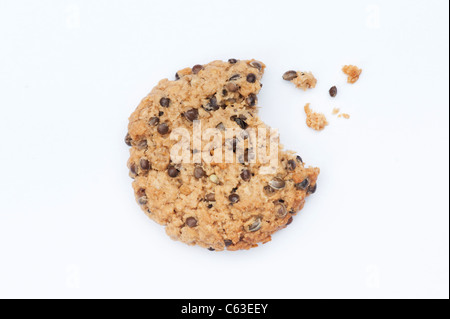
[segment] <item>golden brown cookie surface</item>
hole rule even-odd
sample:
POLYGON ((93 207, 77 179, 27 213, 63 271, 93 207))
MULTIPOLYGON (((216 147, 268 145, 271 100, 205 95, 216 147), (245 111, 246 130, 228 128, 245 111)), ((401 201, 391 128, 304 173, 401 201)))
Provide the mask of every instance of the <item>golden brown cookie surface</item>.
MULTIPOLYGON (((283 151, 281 145, 277 145, 275 162, 264 162, 258 153, 263 150, 268 154, 270 147, 253 138, 250 133, 269 128, 257 116, 257 94, 261 88, 261 79, 266 66, 261 62, 253 60, 242 61, 231 59, 227 62, 217 61, 184 69, 177 72, 175 81, 161 80, 148 96, 144 98, 130 117, 126 142, 131 146, 128 164, 137 202, 150 218, 165 226, 167 234, 172 238, 192 245, 196 244, 212 250, 229 250, 248 249, 271 240, 271 234, 291 223, 293 215, 303 208, 305 197, 315 192, 319 168, 306 168, 301 159, 290 152, 283 151), (176 134, 179 130, 190 133, 188 142, 184 144, 179 153, 184 149, 190 160, 181 162, 171 157, 171 153, 179 145, 182 138, 176 134), (200 145, 195 133, 200 124, 202 134, 210 131, 222 134, 216 140, 200 135, 200 145), (226 161, 226 155, 222 156, 222 162, 212 155, 232 154, 232 162, 226 161), (237 131, 232 137, 225 134, 231 131, 237 131), (274 169, 268 171, 263 169, 270 167, 274 169)), ((274 136, 268 142, 279 142, 274 136)))

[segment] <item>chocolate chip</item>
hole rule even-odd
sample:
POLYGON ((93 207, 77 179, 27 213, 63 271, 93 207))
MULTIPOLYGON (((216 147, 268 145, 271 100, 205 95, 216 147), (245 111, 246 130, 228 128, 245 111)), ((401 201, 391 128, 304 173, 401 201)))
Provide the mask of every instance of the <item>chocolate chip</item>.
POLYGON ((148 123, 151 126, 155 126, 159 124, 160 122, 160 118, 158 117, 154 117, 150 118, 150 119, 148 123))
POLYGON ((124 139, 126 145, 131 146, 132 146, 132 139, 129 133, 127 133, 124 139))
POLYGON ((206 175, 206 173, 201 167, 197 166, 196 168, 195 166, 194 172, 194 176, 196 179, 200 179, 206 175))
POLYGON ((164 115, 164 112, 163 111, 159 111, 159 115, 158 116, 160 117, 164 115))
POLYGON ((175 80, 179 80, 180 78, 179 74, 177 72, 175 75, 175 80))
POLYGON ((215 249, 211 247, 209 247, 208 250, 211 251, 215 251, 215 249))
POLYGON ((164 135, 168 133, 169 132, 169 128, 167 124, 165 123, 163 123, 159 125, 158 126, 157 130, 159 134, 164 135))
POLYGON ((303 163, 303 161, 301 157, 297 155, 296 160, 298 161, 296 162, 303 163))
POLYGON ((236 84, 232 82, 228 82, 225 86, 226 90, 228 90, 230 92, 235 92, 239 90, 239 86, 236 84))
POLYGON ((165 97, 164 97, 160 99, 160 105, 163 107, 167 107, 165 108, 169 107, 170 103, 170 99, 165 97))
POLYGON ((149 170, 150 168, 150 162, 145 158, 141 158, 140 161, 140 165, 141 169, 145 170, 149 170))
POLYGON ((253 61, 248 64, 253 67, 258 69, 260 71, 262 68, 262 64, 260 62, 256 61, 253 61))
POLYGON ((306 179, 305 179, 300 183, 295 184, 296 189, 299 190, 305 190, 309 185, 309 181, 307 177, 306 179))
POLYGON ((184 113, 185 118, 190 121, 192 122, 196 120, 198 120, 199 114, 198 109, 190 109, 184 113))
POLYGON ((337 94, 337 90, 336 86, 334 86, 330 88, 329 93, 331 97, 335 97, 337 94))
POLYGON ((234 187, 231 191, 231 193, 235 193, 238 189, 238 187, 234 187))
POLYGON ((256 105, 257 99, 256 95, 252 93, 246 98, 246 102, 249 106, 253 106, 252 107, 256 105))
POLYGON ((196 227, 197 225, 197 220, 193 217, 188 217, 186 220, 186 224, 187 226, 193 228, 191 227, 196 227))
POLYGON ((287 163, 287 169, 292 171, 296 169, 296 165, 297 166, 295 161, 293 160, 289 160, 287 163))
POLYGON ((138 202, 140 205, 144 205, 147 204, 147 200, 148 201, 146 196, 143 196, 138 198, 138 202))
POLYGON ((317 183, 312 186, 309 186, 308 190, 308 194, 314 194, 316 192, 317 188, 317 183))
POLYGON ((271 187, 268 185, 264 187, 263 190, 265 194, 265 195, 269 197, 274 195, 275 194, 275 190, 271 187))
POLYGON ((238 203, 240 200, 240 196, 237 194, 231 194, 229 197, 229 201, 233 204, 238 203))
POLYGON ((206 208, 210 209, 214 206, 211 204, 210 204, 206 206, 208 207, 206 208))
POLYGON ((292 215, 288 220, 286 224, 286 226, 291 224, 293 220, 293 219, 292 215))
POLYGON ((251 83, 255 83, 256 81, 256 75, 252 73, 248 74, 246 78, 247 80, 247 82, 251 83))
POLYGON ((211 194, 207 194, 205 197, 206 201, 210 202, 214 202, 215 200, 215 194, 213 193, 209 193, 211 194))
POLYGON ((284 80, 289 81, 290 81, 298 77, 297 72, 293 70, 292 70, 285 72, 282 76, 284 80))
POLYGON ((225 89, 222 90, 222 95, 225 96, 228 94, 228 91, 225 89))
POLYGON ((242 76, 239 74, 236 74, 232 75, 229 79, 229 81, 234 81, 240 78, 242 76))
POLYGON ((177 177, 178 176, 180 172, 175 167, 171 166, 168 169, 168 175, 173 178, 177 177))
POLYGON ((232 58, 227 61, 231 64, 233 64, 237 63, 237 59, 232 58))
POLYGON ((275 206, 275 213, 278 218, 284 218, 287 214, 288 212, 284 204, 280 203, 275 206))
POLYGON ((192 67, 192 72, 193 74, 197 74, 199 72, 203 69, 203 66, 198 64, 192 67))
POLYGON ((233 244, 232 240, 226 239, 224 241, 225 247, 228 247, 232 245, 233 244))
POLYGON ((260 229, 261 227, 261 218, 257 217, 259 218, 256 218, 254 222, 250 225, 248 229, 250 232, 254 232, 260 229))
POLYGON ((269 186, 274 189, 277 190, 283 189, 284 188, 286 184, 284 180, 280 178, 276 177, 277 178, 273 178, 269 183, 269 186))
POLYGON ((241 178, 245 181, 249 181, 251 178, 251 174, 249 170, 246 169, 242 171, 240 175, 241 178))

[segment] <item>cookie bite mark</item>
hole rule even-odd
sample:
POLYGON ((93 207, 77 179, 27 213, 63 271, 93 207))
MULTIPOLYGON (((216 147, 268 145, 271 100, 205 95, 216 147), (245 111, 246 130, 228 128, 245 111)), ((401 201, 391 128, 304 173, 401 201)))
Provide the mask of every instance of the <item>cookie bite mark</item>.
POLYGON ((310 108, 309 103, 307 103, 304 108, 307 117, 306 122, 307 126, 315 130, 319 131, 324 129, 328 124, 328 123, 324 114, 320 113, 313 112, 310 108))
POLYGON ((361 69, 356 66, 352 65, 345 65, 342 69, 343 72, 348 76, 347 78, 347 82, 351 84, 353 84, 359 79, 361 72, 362 74, 362 69, 361 69))
POLYGON ((315 88, 317 81, 316 79, 311 72, 306 72, 290 70, 286 72, 285 72, 282 77, 284 80, 292 82, 296 87, 301 89, 305 91, 308 89, 315 88))

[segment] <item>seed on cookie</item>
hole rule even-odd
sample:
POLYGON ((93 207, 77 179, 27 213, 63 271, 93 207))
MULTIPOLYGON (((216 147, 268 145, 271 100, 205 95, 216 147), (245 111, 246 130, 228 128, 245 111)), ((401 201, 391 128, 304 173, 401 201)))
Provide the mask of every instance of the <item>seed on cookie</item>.
POLYGON ((192 122, 196 120, 198 120, 199 114, 198 110, 196 109, 190 109, 184 113, 185 118, 190 121, 192 122))
POLYGON ((216 250, 212 247, 209 247, 208 250, 210 251, 214 251, 216 250))
POLYGON ((225 247, 228 247, 232 245, 233 244, 232 240, 226 239, 225 238, 224 243, 225 247))
POLYGON ((263 190, 265 195, 269 197, 274 195, 276 191, 270 186, 268 185, 263 188, 263 190))
POLYGON ((215 184, 219 184, 220 182, 220 181, 217 175, 213 174, 214 175, 209 176, 210 181, 215 184))
POLYGON ((214 202, 216 201, 215 196, 215 194, 213 193, 209 193, 211 194, 207 194, 205 197, 205 200, 209 202, 214 202))
POLYGON ((293 70, 288 70, 290 71, 285 72, 282 77, 284 80, 289 81, 290 81, 298 77, 297 72, 293 70))
POLYGON ((239 86, 233 82, 228 82, 225 86, 226 90, 230 92, 235 92, 239 90, 239 86))
POLYGON ((256 81, 256 75, 252 73, 248 74, 246 79, 247 81, 247 82, 251 83, 255 83, 256 81))
POLYGON ((196 179, 200 179, 206 175, 206 173, 203 169, 202 167, 198 166, 196 168, 195 166, 194 172, 194 176, 196 179))
POLYGON ((140 205, 144 205, 147 204, 148 199, 147 198, 146 196, 143 196, 138 198, 138 202, 140 205))
POLYGON ((239 74, 236 74, 232 75, 229 79, 229 81, 234 81, 240 78, 242 76, 239 74))
POLYGON ((154 117, 150 118, 150 119, 148 123, 151 126, 155 126, 159 124, 160 122, 160 118, 158 117, 154 117))
POLYGON ((232 204, 237 203, 240 201, 240 197, 239 195, 234 193, 235 194, 231 194, 229 197, 229 200, 232 204))
POLYGON ((203 66, 198 64, 192 67, 192 72, 193 74, 197 74, 199 72, 203 69, 203 66))
POLYGON ((186 224, 187 226, 193 228, 191 227, 196 227, 197 225, 197 220, 193 217, 188 217, 186 220, 186 224))
POLYGON ((207 111, 215 111, 219 109, 219 106, 217 104, 217 99, 214 95, 213 97, 211 97, 207 105, 202 107, 207 111))
POLYGON ((135 163, 131 163, 130 166, 130 171, 133 176, 139 175, 137 173, 137 169, 135 163))
POLYGON ((132 146, 132 139, 129 133, 127 133, 124 140, 126 145, 131 146, 132 146))
POLYGON ((286 184, 284 180, 280 178, 276 177, 269 182, 269 186, 274 189, 277 190, 283 189, 284 188, 286 184))
POLYGON ((250 106, 255 106, 257 102, 257 98, 255 94, 251 93, 246 99, 246 103, 250 106))
POLYGON ((231 64, 233 64, 237 63, 238 60, 233 58, 232 58, 227 61, 231 64))
POLYGON ((225 131, 226 129, 223 123, 222 122, 220 123, 215 127, 221 131, 225 131))
POLYGON ((248 64, 253 67, 258 69, 260 71, 262 68, 262 64, 258 61, 253 61, 248 64))
POLYGON ((168 175, 173 178, 177 177, 179 175, 180 171, 175 168, 176 167, 170 166, 168 169, 168 175))
POLYGON ((317 183, 312 186, 309 186, 308 190, 308 194, 314 194, 316 191, 317 187, 317 183))
POLYGON ((257 218, 256 218, 254 222, 248 227, 248 229, 250 232, 254 232, 260 229, 261 227, 261 218, 259 217, 257 218))
POLYGON ((158 126, 157 130, 159 134, 163 135, 167 135, 165 134, 169 133, 169 128, 167 124, 165 123, 163 123, 159 125, 158 126))
POLYGON ((147 148, 147 140, 145 139, 142 140, 137 143, 138 150, 139 149, 143 149, 147 148))
POLYGON ((175 75, 175 80, 179 80, 180 78, 179 73, 178 75, 178 71, 175 75))
POLYGON ((141 158, 140 161, 140 166, 142 170, 149 170, 150 168, 150 162, 145 158, 141 158))
POLYGON ((303 159, 302 161, 301 155, 300 157, 298 154, 296 158, 297 162, 302 163, 303 163, 303 159))
POLYGON ((295 161, 293 160, 289 160, 287 163, 287 169, 292 171, 296 169, 296 165, 297 166, 295 161))
POLYGON ((235 115, 230 118, 230 119, 236 122, 239 127, 244 130, 248 128, 248 124, 245 121, 246 118, 241 115, 238 117, 235 115))
POLYGON ((165 97, 164 97, 160 99, 160 105, 163 107, 167 107, 165 108, 169 107, 170 103, 170 99, 165 97))
POLYGON ((138 197, 138 198, 146 195, 145 190, 144 188, 140 188, 136 193, 138 197))
POLYGON ((242 171, 240 175, 241 178, 245 181, 249 181, 251 178, 251 172, 247 169, 246 169, 242 171))
POLYGON ((305 179, 300 183, 295 184, 296 189, 299 190, 304 190, 308 188, 309 184, 309 179, 307 178, 305 179))
POLYGON ((286 224, 286 226, 290 225, 292 222, 293 221, 293 217, 291 216, 288 220, 286 224))
POLYGON ((280 203, 278 203, 275 207, 275 213, 278 218, 284 218, 287 214, 288 212, 284 204, 280 203))

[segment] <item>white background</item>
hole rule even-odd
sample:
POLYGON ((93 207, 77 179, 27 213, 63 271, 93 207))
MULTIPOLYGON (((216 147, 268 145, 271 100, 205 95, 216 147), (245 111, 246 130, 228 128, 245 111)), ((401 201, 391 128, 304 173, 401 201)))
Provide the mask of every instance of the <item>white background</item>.
POLYGON ((228 0, 224 1, 28 1, 0 0, 0 297, 280 298, 449 298, 449 28, 448 1, 261 1, 228 0), (267 65, 259 100, 262 119, 279 130, 286 148, 297 150, 307 163, 321 168, 318 190, 288 228, 274 235, 272 242, 249 251, 214 252, 176 242, 167 237, 163 228, 146 217, 135 202, 126 165, 129 150, 123 142, 130 113, 161 78, 172 78, 178 69, 216 59, 259 59, 267 65), (288 69, 312 71, 319 81, 316 88, 304 93, 280 77, 288 69), (328 116, 330 125, 320 133, 306 127, 303 107, 305 103, 328 116), (340 68, 345 64, 356 64, 364 70, 358 83, 350 86, 340 68), (351 115, 351 120, 340 119, 330 114, 334 106, 351 115), (335 100, 327 95, 332 84, 339 88, 335 100))

